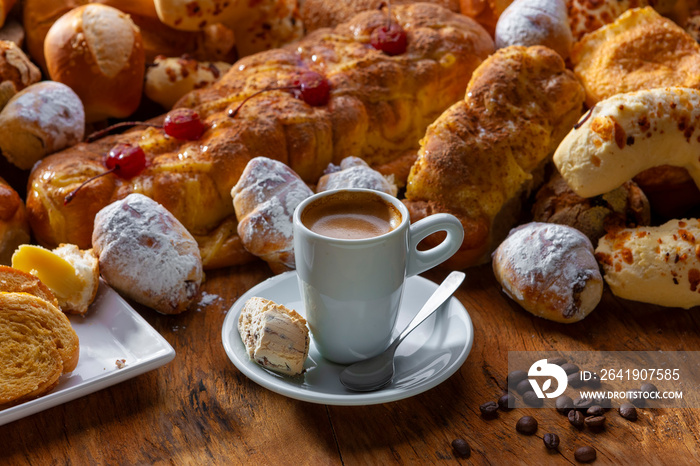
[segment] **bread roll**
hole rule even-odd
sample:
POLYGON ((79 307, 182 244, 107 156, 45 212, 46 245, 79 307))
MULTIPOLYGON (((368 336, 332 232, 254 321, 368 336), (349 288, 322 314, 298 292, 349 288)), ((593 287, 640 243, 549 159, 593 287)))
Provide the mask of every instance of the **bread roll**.
POLYGON ((613 0, 604 0, 600 1, 582 0, 567 0, 569 21, 573 36, 576 41, 581 40, 584 35, 592 32, 612 22, 626 11, 635 8, 639 8, 648 6, 658 2, 654 0, 613 0))
POLYGON ((372 189, 396 196, 398 190, 393 181, 393 176, 386 177, 377 171, 372 169, 362 159, 355 157, 347 157, 341 161, 340 165, 330 164, 326 169, 323 176, 320 178, 316 188, 316 192, 338 189, 359 188, 372 189))
POLYGON ((614 294, 621 298, 671 307, 689 308, 700 305, 700 259, 698 252, 700 237, 700 222, 696 219, 670 220, 659 227, 641 227, 619 230, 609 233, 601 239, 596 250, 596 257, 603 268, 605 280, 614 294))
POLYGON ((11 257, 16 248, 21 244, 30 242, 30 231, 24 203, 15 190, 11 187, 0 177, 0 265, 9 265, 11 262, 11 257))
POLYGON ((10 41, 2 40, 0 42, 0 109, 4 108, 7 103, 16 93, 30 85, 40 81, 41 77, 41 72, 15 43, 10 41))
POLYGON ((498 20, 495 31, 495 43, 497 48, 502 48, 512 45, 521 45, 525 46, 542 45, 551 48, 561 55, 564 59, 568 58, 574 41, 569 24, 565 0, 516 0, 503 11, 498 20))
POLYGON ((613 190, 644 170, 663 164, 685 168, 700 187, 700 139, 697 134, 700 129, 700 91, 694 89, 676 88, 661 88, 616 95, 599 103, 586 114, 559 145, 554 156, 554 163, 572 190, 582 197, 596 196, 613 190))
POLYGON ((533 222, 515 228, 494 252, 492 264, 496 278, 502 286, 505 293, 534 315, 558 322, 569 323, 580 321, 596 308, 602 296, 603 283, 594 254, 593 246, 588 238, 576 229, 562 225, 533 222))
POLYGON ((176 314, 185 311, 198 295, 203 276, 201 257, 195 240, 176 218, 162 206, 144 195, 134 193, 99 210, 95 219, 92 243, 99 260, 100 273, 109 285, 125 296, 164 314, 176 314))
POLYGON ((41 81, 26 88, 11 98, 0 113, 0 150, 9 162, 22 169, 30 169, 39 160, 47 155, 75 144, 83 139, 85 127, 85 115, 81 99, 66 85, 51 81, 41 81))
POLYGON ((44 43, 44 51, 48 72, 52 80, 66 84, 78 94, 83 102, 87 122, 93 122, 112 117, 126 118, 135 111, 141 99, 145 69, 145 57, 140 31, 127 14, 111 7, 99 4, 90 4, 73 9, 58 19, 50 28, 44 43))
POLYGON ((293 216, 295 208, 305 199, 313 194, 312 190, 307 186, 299 176, 283 163, 263 157, 256 157, 249 162, 231 193, 233 204, 238 222, 238 233, 246 250, 266 261, 275 273, 295 268, 293 244, 293 216))
POLYGON ((57 299, 50 289, 36 276, 8 266, 4 266, 0 265, 0 292, 9 292, 26 293, 34 295, 48 302, 57 307, 59 306, 57 299))
POLYGON ((170 58, 159 56, 146 72, 144 94, 167 109, 171 109, 177 101, 190 91, 204 87, 214 82, 230 69, 231 65, 224 62, 200 62, 190 57, 170 58))

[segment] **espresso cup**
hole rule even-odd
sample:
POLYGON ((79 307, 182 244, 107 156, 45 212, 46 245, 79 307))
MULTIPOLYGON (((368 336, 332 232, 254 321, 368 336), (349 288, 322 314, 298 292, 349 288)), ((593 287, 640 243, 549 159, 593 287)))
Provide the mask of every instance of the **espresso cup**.
POLYGON ((423 272, 443 262, 453 255, 462 244, 464 233, 460 220, 449 214, 434 214, 411 225, 408 211, 404 204, 393 196, 369 189, 343 189, 322 192, 308 198, 298 205, 293 215, 295 260, 300 289, 306 312, 306 318, 318 350, 323 357, 335 363, 348 364, 378 355, 388 347, 400 308, 406 278, 423 272), (417 246, 425 237, 440 231, 446 232, 446 238, 438 245, 428 250, 418 250, 417 246))

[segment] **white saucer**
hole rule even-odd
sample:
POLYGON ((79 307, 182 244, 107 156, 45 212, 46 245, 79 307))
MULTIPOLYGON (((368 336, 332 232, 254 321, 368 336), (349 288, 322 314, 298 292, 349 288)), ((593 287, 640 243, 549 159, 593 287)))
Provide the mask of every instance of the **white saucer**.
MULTIPOLYGON (((286 306, 305 316, 295 272, 288 272, 263 281, 241 296, 230 309, 224 321, 222 332, 222 341, 227 354, 236 367, 248 377, 265 388, 288 397, 304 401, 332 405, 367 405, 395 401, 416 395, 437 386, 459 369, 469 354, 473 341, 473 326, 467 311, 454 296, 439 310, 408 336, 397 349, 396 374, 391 384, 382 390, 366 393, 354 392, 345 388, 339 381, 339 375, 345 366, 330 362, 320 356, 312 339, 304 374, 296 377, 286 377, 267 370, 249 359, 237 329, 237 324, 242 307, 248 299, 255 296, 265 298, 286 306)), ((439 285, 421 277, 410 277, 406 283, 403 300, 396 328, 403 329, 439 285)))

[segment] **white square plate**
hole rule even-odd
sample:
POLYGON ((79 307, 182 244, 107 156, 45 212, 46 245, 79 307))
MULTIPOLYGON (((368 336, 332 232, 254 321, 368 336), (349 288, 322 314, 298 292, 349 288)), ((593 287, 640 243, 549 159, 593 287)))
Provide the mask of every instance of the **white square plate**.
POLYGON ((113 290, 101 281, 97 295, 86 316, 68 316, 79 338, 80 344, 79 362, 75 370, 69 374, 62 375, 57 386, 48 394, 33 400, 0 411, 0 425, 5 424, 97 391, 134 377, 166 364, 174 358, 175 352, 169 343, 123 299, 113 290), (117 367, 116 361, 122 359, 126 361, 121 369, 117 367))

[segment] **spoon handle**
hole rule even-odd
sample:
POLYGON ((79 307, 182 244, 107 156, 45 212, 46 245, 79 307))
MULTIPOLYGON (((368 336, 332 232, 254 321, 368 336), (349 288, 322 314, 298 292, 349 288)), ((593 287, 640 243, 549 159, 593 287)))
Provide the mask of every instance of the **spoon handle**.
POLYGON ((465 277, 464 272, 452 271, 431 296, 421 309, 397 338, 395 342, 397 344, 401 342, 404 338, 432 314, 446 301, 450 298, 455 291, 459 288, 465 277))

